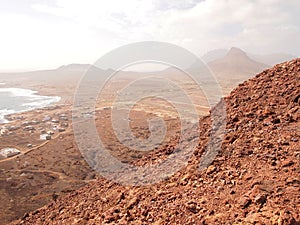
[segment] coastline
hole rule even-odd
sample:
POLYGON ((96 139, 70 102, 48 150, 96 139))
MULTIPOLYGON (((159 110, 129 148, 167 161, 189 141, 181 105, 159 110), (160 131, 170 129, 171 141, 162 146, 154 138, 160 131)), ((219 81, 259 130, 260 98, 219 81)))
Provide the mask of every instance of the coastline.
POLYGON ((20 105, 18 105, 18 110, 15 106, 15 108, 9 108, 4 106, 4 108, 0 109, 0 124, 5 124, 9 123, 9 121, 6 117, 10 115, 17 114, 47 107, 58 103, 62 101, 62 97, 58 96, 54 96, 40 95, 39 92, 34 90, 22 88, 14 88, 0 87, 0 93, 6 93, 8 98, 24 98, 24 103, 20 102, 20 105), (26 99, 29 102, 25 102, 26 99))

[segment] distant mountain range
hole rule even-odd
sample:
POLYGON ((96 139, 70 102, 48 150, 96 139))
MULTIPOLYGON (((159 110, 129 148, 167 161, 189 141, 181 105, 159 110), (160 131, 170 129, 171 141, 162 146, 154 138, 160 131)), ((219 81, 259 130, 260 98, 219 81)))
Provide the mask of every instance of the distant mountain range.
MULTIPOLYGON (((286 61, 297 57, 292 55, 279 53, 267 55, 260 55, 248 54, 240 49, 233 46, 229 51, 225 49, 219 49, 209 52, 202 57, 203 60, 207 62, 208 66, 215 75, 223 90, 224 94, 228 94, 235 86, 274 64, 286 61)), ((51 93, 55 90, 61 90, 60 96, 67 96, 71 99, 82 76, 88 71, 93 74, 104 79, 111 71, 101 69, 89 64, 72 64, 68 65, 65 65, 53 70, 44 70, 19 73, 0 73, 0 83, 6 83, 6 87, 22 87, 40 91, 45 94, 51 93)), ((138 77, 141 72, 137 72, 133 73, 129 71, 125 71, 124 74, 127 79, 130 78, 138 77)), ((171 68, 166 70, 168 75, 173 77, 178 75, 178 71, 171 68)), ((200 72, 201 74, 201 69, 197 68, 193 68, 200 72)), ((155 70, 152 74, 160 73, 155 70)))

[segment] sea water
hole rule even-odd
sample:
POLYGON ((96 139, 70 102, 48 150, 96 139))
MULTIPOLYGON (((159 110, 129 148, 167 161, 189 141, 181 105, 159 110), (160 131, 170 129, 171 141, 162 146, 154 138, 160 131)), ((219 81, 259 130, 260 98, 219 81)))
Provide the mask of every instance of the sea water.
POLYGON ((49 105, 60 101, 61 98, 57 96, 44 96, 38 95, 36 91, 28 90, 30 89, 12 88, 0 88, 0 124, 2 123, 6 123, 8 122, 5 118, 6 115, 8 115, 16 113, 23 112, 39 108, 45 107, 49 105))

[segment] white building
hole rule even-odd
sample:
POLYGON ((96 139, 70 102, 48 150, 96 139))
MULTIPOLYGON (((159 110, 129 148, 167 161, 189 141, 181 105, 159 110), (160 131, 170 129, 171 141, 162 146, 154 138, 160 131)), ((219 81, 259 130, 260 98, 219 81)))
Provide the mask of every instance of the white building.
POLYGON ((51 135, 46 133, 47 134, 41 134, 40 136, 40 140, 51 140, 51 135))
POLYGON ((0 151, 0 155, 6 158, 7 158, 17 155, 21 153, 18 149, 14 148, 5 148, 0 151))

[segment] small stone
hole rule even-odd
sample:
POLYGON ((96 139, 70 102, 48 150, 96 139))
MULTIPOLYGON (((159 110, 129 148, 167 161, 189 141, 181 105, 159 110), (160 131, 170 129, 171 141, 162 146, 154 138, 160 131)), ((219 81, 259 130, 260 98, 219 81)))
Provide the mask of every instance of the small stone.
POLYGON ((222 186, 218 186, 217 189, 219 192, 224 191, 224 188, 222 186))
POLYGON ((191 177, 190 174, 186 174, 186 176, 185 174, 181 180, 181 185, 187 185, 188 181, 191 177))
POLYGON ((192 201, 190 203, 189 201, 186 205, 186 208, 193 213, 198 213, 200 209, 197 205, 198 204, 192 201))
POLYGON ((246 180, 250 180, 254 177, 252 175, 248 174, 246 175, 245 175, 244 179, 246 180))
POLYGON ((293 165, 295 163, 293 161, 289 160, 285 160, 281 163, 282 167, 288 167, 293 165))
POLYGON ((211 174, 216 171, 216 167, 212 165, 210 165, 207 169, 206 174, 210 175, 211 174))
POLYGON ((138 204, 139 200, 137 197, 133 197, 135 198, 131 199, 126 208, 128 209, 132 209, 134 206, 138 204))
POLYGON ((265 204, 267 200, 267 196, 264 194, 260 194, 256 196, 254 200, 255 202, 256 203, 261 205, 265 204))
POLYGON ((248 207, 249 207, 252 202, 251 199, 247 198, 248 197, 243 197, 240 201, 240 206, 244 209, 248 207))

